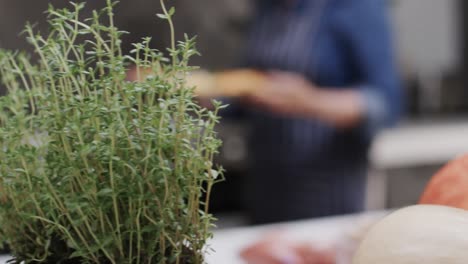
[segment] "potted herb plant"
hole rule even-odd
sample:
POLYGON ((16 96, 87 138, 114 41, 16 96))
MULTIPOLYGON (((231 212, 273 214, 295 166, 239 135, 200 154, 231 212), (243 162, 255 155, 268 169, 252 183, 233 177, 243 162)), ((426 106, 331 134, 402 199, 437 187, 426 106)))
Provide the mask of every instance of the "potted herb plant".
POLYGON ((193 87, 187 87, 186 77, 193 68, 188 65, 189 58, 197 53, 194 48, 194 39, 185 37, 184 41, 175 43, 172 19, 175 9, 168 9, 161 0, 163 13, 157 16, 168 21, 171 29, 171 44, 167 59, 162 52, 150 48, 150 37, 135 45, 130 57, 121 52, 121 37, 123 33, 114 26, 113 1, 107 0, 107 8, 93 12, 92 18, 82 19, 81 14, 84 4, 71 4, 71 9, 57 9, 50 7, 47 13, 51 31, 46 37, 36 33, 27 25, 25 32, 29 42, 33 45, 38 59, 33 61, 28 54, 0 50, 0 76, 9 93, 0 99, 0 240, 8 243, 14 257, 12 263, 202 263, 213 218, 208 212, 210 192, 223 170, 213 165, 213 158, 221 144, 213 128, 219 120, 217 113, 222 106, 217 102, 213 111, 202 108, 194 102, 193 87), (137 69, 150 69, 153 73, 140 82, 126 81, 126 73, 129 65, 135 65, 137 69))

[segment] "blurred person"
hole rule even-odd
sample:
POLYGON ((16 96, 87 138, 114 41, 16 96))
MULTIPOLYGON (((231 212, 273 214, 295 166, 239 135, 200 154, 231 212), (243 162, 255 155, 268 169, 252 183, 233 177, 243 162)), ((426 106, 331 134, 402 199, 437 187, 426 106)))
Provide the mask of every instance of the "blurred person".
POLYGON ((247 107, 241 107, 251 126, 251 132, 249 141, 251 166, 247 182, 247 204, 252 222, 258 224, 359 212, 364 209, 364 204, 368 163, 368 150, 374 136, 382 129, 395 124, 401 112, 401 101, 400 82, 395 63, 385 0, 264 0, 259 2, 258 14, 252 26, 246 54, 246 67, 268 72, 267 83, 243 100, 249 103, 247 107))

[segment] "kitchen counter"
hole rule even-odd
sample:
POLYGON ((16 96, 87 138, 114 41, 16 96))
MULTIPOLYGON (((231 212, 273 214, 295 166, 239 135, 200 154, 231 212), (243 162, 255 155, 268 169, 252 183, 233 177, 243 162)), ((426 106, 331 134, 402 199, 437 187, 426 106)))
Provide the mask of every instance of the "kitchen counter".
POLYGON ((371 164, 374 168, 381 169, 387 169, 409 167, 443 163, 463 153, 468 153, 468 118, 458 119, 443 121, 432 120, 415 122, 408 122, 396 128, 387 130, 381 133, 375 140, 370 153, 371 164))
POLYGON ((239 252, 244 248, 262 238, 262 235, 268 234, 272 232, 283 231, 291 238, 300 241, 310 242, 320 247, 329 245, 343 238, 348 232, 352 232, 365 225, 373 222, 381 218, 389 212, 385 211, 376 211, 362 214, 341 216, 294 222, 262 226, 226 229, 215 231, 214 237, 209 243, 214 252, 208 254, 206 259, 208 264, 240 264, 244 263, 239 256, 239 252))

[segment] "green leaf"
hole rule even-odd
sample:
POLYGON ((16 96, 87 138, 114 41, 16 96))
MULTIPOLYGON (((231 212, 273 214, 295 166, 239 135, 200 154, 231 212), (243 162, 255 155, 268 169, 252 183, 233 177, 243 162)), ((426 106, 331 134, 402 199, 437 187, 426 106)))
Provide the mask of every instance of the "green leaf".
POLYGON ((169 16, 171 16, 172 17, 175 13, 176 9, 175 11, 175 7, 171 7, 168 12, 169 16))
POLYGON ((100 191, 96 194, 99 196, 111 196, 109 195, 113 194, 113 190, 109 188, 106 188, 99 190, 100 191))
POLYGON ((162 19, 166 20, 169 18, 164 14, 156 14, 156 16, 162 19))

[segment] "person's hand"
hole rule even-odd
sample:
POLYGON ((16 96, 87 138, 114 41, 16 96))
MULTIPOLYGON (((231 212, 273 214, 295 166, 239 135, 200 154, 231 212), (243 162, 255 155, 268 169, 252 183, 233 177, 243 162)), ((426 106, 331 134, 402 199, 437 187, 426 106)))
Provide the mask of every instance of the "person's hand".
POLYGON ((311 107, 314 100, 314 95, 316 91, 316 87, 302 76, 294 73, 274 71, 270 73, 264 86, 259 89, 254 90, 250 95, 245 98, 248 103, 275 113, 298 116, 303 115, 310 115, 311 107))

